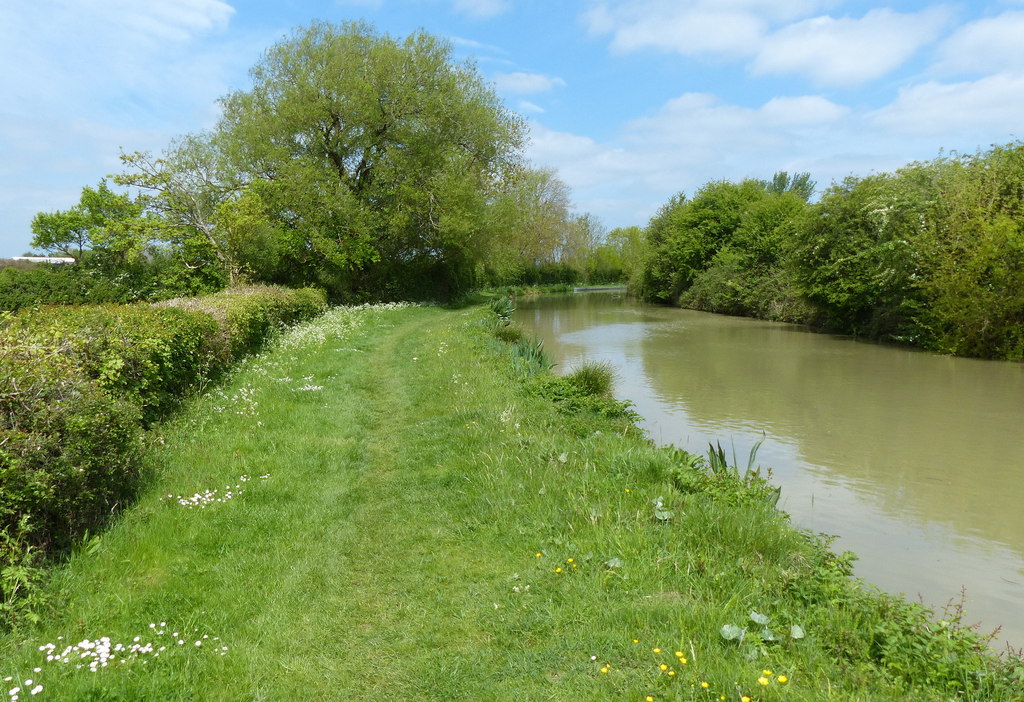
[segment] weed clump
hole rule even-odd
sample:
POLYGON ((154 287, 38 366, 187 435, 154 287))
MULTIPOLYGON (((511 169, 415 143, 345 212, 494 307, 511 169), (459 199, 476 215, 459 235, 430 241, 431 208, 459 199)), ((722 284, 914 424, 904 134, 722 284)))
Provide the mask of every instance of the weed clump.
POLYGON ((615 378, 615 370, 609 361, 587 361, 566 376, 567 382, 585 395, 596 396, 609 396, 611 392, 615 378))

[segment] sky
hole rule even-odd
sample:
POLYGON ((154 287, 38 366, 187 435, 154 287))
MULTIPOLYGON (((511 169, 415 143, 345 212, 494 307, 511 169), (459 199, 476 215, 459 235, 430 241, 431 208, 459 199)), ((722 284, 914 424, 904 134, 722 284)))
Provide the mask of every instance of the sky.
POLYGON ((268 47, 313 21, 365 20, 381 32, 400 38, 420 29, 450 40, 457 60, 471 60, 506 103, 527 119, 531 133, 525 156, 535 166, 555 169, 571 190, 577 211, 594 213, 608 228, 643 224, 676 192, 691 195, 707 181, 770 178, 775 171, 809 172, 821 189, 848 176, 865 176, 952 151, 967 153, 1024 138, 1024 0, 972 0, 964 2, 799 0, 208 0, 0 0, 0 256, 20 255, 30 249, 32 217, 38 212, 68 209, 77 203, 82 189, 119 170, 121 151, 161 152, 177 136, 213 128, 219 116, 219 97, 249 87, 248 71, 268 47))

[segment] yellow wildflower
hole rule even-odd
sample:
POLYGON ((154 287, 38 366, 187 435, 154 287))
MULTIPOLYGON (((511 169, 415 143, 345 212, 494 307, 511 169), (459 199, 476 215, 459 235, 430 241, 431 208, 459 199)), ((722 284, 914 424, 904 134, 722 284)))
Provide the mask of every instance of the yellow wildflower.
POLYGON ((777 680, 780 684, 784 684, 788 681, 788 677, 784 675, 778 675, 777 680))
POLYGON ((674 655, 678 658, 683 658, 684 654, 680 651, 676 651, 674 655))
POLYGON ((605 666, 600 669, 600 671, 601 673, 606 674, 610 671, 609 670, 608 666, 605 666))
POLYGON ((658 654, 662 653, 660 648, 655 648, 651 650, 654 652, 652 653, 658 654))
POLYGON ((654 697, 652 696, 648 696, 645 698, 646 702, 654 702, 654 697))
POLYGON ((569 563, 573 563, 574 561, 574 559, 572 558, 568 558, 567 561, 569 563))
POLYGON ((636 644, 640 643, 639 642, 639 640, 637 639, 633 639, 633 643, 636 644))
POLYGON ((537 558, 538 558, 542 557, 542 553, 540 552, 538 552, 535 554, 537 558))
POLYGON ((555 570, 555 573, 562 573, 562 569, 561 567, 557 567, 555 570))
POLYGON ((762 675, 769 677, 773 675, 773 671, 767 669, 762 671, 762 675))
POLYGON ((751 700, 748 696, 745 696, 741 697, 741 702, 751 702, 751 700))
POLYGON ((765 686, 769 685, 770 681, 769 679, 763 676, 760 676, 757 681, 760 685, 765 686))
POLYGON ((708 682, 704 681, 702 682, 701 683, 701 687, 704 689, 708 689, 710 686, 708 682))
POLYGON ((664 663, 659 666, 662 671, 666 671, 668 668, 667 664, 664 664, 664 663))
POLYGON ((675 676, 675 671, 669 671, 668 674, 669 677, 671 677, 675 676))

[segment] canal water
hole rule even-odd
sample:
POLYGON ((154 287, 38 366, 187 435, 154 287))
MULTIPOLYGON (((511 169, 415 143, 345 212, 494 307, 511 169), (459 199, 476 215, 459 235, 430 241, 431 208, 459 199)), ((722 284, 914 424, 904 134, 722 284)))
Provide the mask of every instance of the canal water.
POLYGON ((1002 626, 994 646, 1024 647, 1024 364, 953 358, 804 331, 796 326, 637 303, 620 294, 597 293, 519 300, 515 319, 541 340, 560 371, 567 371, 584 360, 608 361, 617 369, 616 396, 633 402, 651 439, 703 455, 713 440, 744 465, 752 445, 765 436, 756 463, 773 470, 772 482, 783 487, 779 507, 791 515, 795 526, 838 536, 832 549, 857 553, 856 574, 878 587, 939 608, 966 593, 966 621, 981 623, 984 633, 1002 626))

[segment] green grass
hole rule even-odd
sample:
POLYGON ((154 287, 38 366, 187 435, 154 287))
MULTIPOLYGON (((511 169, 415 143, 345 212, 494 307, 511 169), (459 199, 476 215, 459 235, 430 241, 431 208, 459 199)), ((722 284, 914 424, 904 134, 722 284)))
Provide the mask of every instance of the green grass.
POLYGON ((534 379, 515 372, 507 345, 495 339, 488 310, 413 308, 337 310, 286 335, 279 347, 247 363, 175 421, 157 430, 150 457, 151 489, 109 531, 85 543, 48 585, 52 606, 37 627, 22 629, 0 640, 0 676, 45 686, 38 699, 86 700, 646 700, 846 700, 948 699, 1017 700, 1013 668, 976 655, 956 620, 936 636, 920 633, 929 620, 893 600, 862 590, 848 576, 848 561, 827 552, 741 484, 706 480, 677 454, 653 448, 608 404, 552 402, 534 379), (47 662, 46 643, 57 649, 106 636, 115 643, 166 646, 159 657, 143 651, 90 673, 89 658, 47 662), (189 509, 174 499, 217 488, 222 501, 230 485, 231 499, 189 509), (766 616, 779 641, 768 641, 750 613, 766 616), (742 641, 725 639, 719 631, 728 623, 747 630, 742 641), (972 670, 986 673, 984 685, 971 680, 972 670), (757 681, 772 670, 768 687, 757 681), (794 624, 807 635, 792 638, 794 624))

